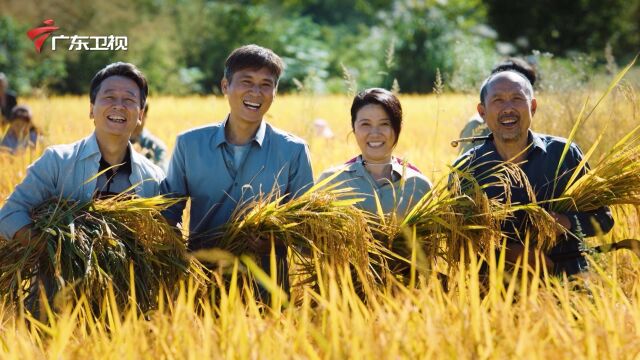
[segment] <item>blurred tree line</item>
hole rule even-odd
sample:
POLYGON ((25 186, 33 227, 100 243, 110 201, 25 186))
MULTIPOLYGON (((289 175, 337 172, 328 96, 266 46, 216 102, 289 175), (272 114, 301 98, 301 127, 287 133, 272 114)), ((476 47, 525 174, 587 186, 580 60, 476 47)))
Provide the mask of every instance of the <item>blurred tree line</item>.
POLYGON ((41 90, 63 93, 86 93, 91 78, 97 69, 112 61, 130 61, 139 66, 149 79, 151 90, 155 93, 180 95, 218 93, 225 58, 231 50, 243 44, 254 43, 271 48, 284 58, 288 65, 279 90, 319 93, 352 91, 369 86, 394 87, 403 92, 432 92, 437 70, 442 72, 446 86, 457 91, 473 89, 495 63, 507 55, 530 54, 535 50, 569 58, 581 54, 595 57, 594 65, 605 63, 604 49, 609 45, 609 58, 627 61, 640 49, 640 0, 601 0, 518 2, 499 0, 258 0, 221 1, 201 0, 114 0, 107 2, 88 2, 80 0, 26 0, 20 1, 0 0, 0 71, 7 73, 14 88, 23 93, 41 90), (128 52, 50 50, 49 41, 41 54, 36 53, 25 31, 42 24, 42 20, 52 18, 60 28, 55 34, 77 35, 128 35, 128 52))

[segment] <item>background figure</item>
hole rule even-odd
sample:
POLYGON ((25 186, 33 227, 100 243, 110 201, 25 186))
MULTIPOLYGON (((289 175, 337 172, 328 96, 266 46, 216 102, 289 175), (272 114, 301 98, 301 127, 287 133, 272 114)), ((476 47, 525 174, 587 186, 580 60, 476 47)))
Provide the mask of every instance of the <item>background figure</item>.
POLYGON ((9 85, 8 80, 5 74, 0 72, 0 125, 4 125, 7 120, 11 117, 11 112, 17 103, 17 99, 16 94, 9 90, 9 85))
POLYGON ((134 149, 143 155, 152 162, 158 166, 164 171, 167 172, 168 163, 167 148, 164 142, 148 131, 145 127, 147 116, 148 118, 149 106, 146 102, 143 114, 142 120, 133 132, 130 140, 134 147, 134 149))
POLYGON ((39 141, 41 136, 41 131, 32 123, 32 113, 29 107, 23 105, 19 105, 14 107, 7 121, 8 127, 5 132, 2 133, 2 138, 0 142, 0 151, 15 154, 30 148, 35 148, 39 141))
MULTIPOLYGON (((513 57, 505 60, 497 65, 492 69, 491 74, 494 74, 499 72, 512 70, 521 73, 528 79, 532 86, 535 86, 537 76, 535 68, 526 61, 520 58, 513 57)), ((490 131, 482 117, 476 112, 476 114, 472 116, 464 127, 460 134, 460 138, 483 136, 489 135, 490 131)), ((460 142, 460 155, 479 144, 478 142, 460 142)))

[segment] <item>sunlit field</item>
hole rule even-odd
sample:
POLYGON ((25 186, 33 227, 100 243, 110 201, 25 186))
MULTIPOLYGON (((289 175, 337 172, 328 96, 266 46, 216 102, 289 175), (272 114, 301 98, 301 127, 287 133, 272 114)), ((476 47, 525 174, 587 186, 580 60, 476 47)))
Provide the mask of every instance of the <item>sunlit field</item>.
MULTIPOLYGON (((394 283, 371 290, 365 300, 354 290, 350 274, 336 268, 318 268, 328 280, 314 288, 294 287, 290 301, 276 298, 270 307, 258 304, 243 289, 218 287, 210 296, 200 296, 189 281, 160 303, 160 309, 144 314, 110 305, 100 318, 92 317, 85 303, 67 307, 44 323, 26 321, 19 306, 5 301, 0 307, 0 358, 106 358, 113 359, 158 358, 284 358, 323 359, 360 358, 382 359, 393 358, 611 358, 640 358, 640 261, 625 250, 592 258, 592 271, 578 284, 556 278, 523 276, 519 271, 509 282, 499 266, 492 265, 488 289, 481 289, 476 259, 450 271, 449 290, 444 291, 435 276, 418 278, 414 287, 394 283)), ((410 161, 435 183, 444 179, 459 150, 450 145, 475 110, 478 96, 446 94, 423 96, 400 95, 404 113, 404 124, 395 155, 410 161)), ((359 154, 350 125, 350 96, 281 95, 276 98, 266 118, 271 124, 304 138, 310 146, 314 176, 359 154), (329 140, 314 134, 314 119, 326 119, 335 136, 329 140)), ((147 128, 173 148, 176 135, 191 128, 223 120, 228 111, 227 102, 223 97, 197 97, 177 98, 151 96, 147 128)), ((640 105, 633 85, 625 82, 609 95, 578 130, 576 141, 585 152, 600 134, 605 134, 593 157, 595 161, 640 122, 640 105)), ((35 123, 44 130, 46 144, 70 143, 92 133, 88 96, 80 97, 49 97, 21 99, 33 109, 35 123)), ((585 101, 590 111, 601 91, 539 95, 533 126, 535 131, 567 137, 585 101)), ((28 164, 39 156, 40 150, 13 158, 0 154, 0 198, 5 199, 22 179, 28 164)), ((610 235, 589 241, 596 244, 640 236, 640 225, 634 208, 615 209, 616 225, 610 235)))

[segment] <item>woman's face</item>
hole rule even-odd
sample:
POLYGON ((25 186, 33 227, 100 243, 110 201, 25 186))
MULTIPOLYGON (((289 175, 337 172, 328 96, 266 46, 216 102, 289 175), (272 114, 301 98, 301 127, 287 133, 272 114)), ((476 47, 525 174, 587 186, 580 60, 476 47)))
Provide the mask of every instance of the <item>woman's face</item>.
POLYGON ((382 106, 377 104, 368 104, 363 107, 357 112, 354 124, 354 131, 356 139, 364 160, 373 163, 385 163, 390 162, 393 148, 396 142, 396 135, 391 122, 390 118, 382 106))

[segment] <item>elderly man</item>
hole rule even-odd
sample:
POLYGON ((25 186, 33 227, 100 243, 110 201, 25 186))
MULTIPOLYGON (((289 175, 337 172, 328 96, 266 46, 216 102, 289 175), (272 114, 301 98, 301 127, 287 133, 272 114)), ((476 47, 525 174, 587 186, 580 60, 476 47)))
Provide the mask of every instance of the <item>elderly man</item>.
MULTIPOLYGON (((491 74, 509 70, 516 71, 524 75, 528 79, 532 86, 535 86, 535 84, 537 77, 535 68, 521 58, 513 58, 513 57, 505 60, 496 65, 491 71, 491 74)), ((465 125, 460 134, 460 138, 484 137, 490 133, 490 130, 482 117, 476 112, 465 125)), ((460 148, 460 155, 477 145, 476 141, 463 141, 460 148)))
MULTIPOLYGON (((519 164, 530 183, 537 201, 549 200, 559 197, 565 189, 569 179, 583 158, 582 152, 575 144, 571 144, 565 158, 560 165, 560 159, 567 140, 562 138, 536 133, 530 130, 531 120, 537 109, 537 105, 532 86, 528 79, 518 71, 507 70, 493 74, 486 79, 481 88, 480 101, 476 108, 492 132, 487 140, 463 154, 456 162, 462 167, 468 169, 481 184, 487 184, 495 179, 491 176, 486 176, 497 163, 508 161, 519 164), (557 179, 555 174, 558 166, 560 166, 557 179)), ((542 255, 550 272, 557 275, 564 273, 574 275, 587 269, 586 259, 580 254, 583 249, 582 236, 594 236, 598 231, 609 232, 613 225, 613 219, 608 208, 601 208, 592 212, 550 213, 566 231, 559 232, 557 244, 548 252, 542 255)), ((523 254, 524 248, 522 244, 527 227, 524 214, 516 214, 515 219, 506 223, 503 230, 509 238, 506 251, 507 261, 512 262, 523 254)), ((511 186, 511 202, 526 204, 533 201, 522 187, 511 186)), ((503 198, 503 190, 497 186, 488 186, 485 191, 490 198, 503 198)), ((533 259, 529 258, 529 263, 533 264, 533 259)), ((581 168, 581 177, 585 170, 581 168)))
POLYGON ((72 144, 58 145, 47 148, 41 157, 28 167, 25 179, 16 187, 0 211, 0 236, 27 243, 36 239, 32 234, 30 210, 51 198, 60 197, 81 201, 89 201, 93 198, 117 194, 132 188, 135 194, 142 197, 150 197, 158 194, 161 180, 165 177, 163 171, 134 150, 129 142, 131 134, 141 120, 148 91, 146 79, 134 65, 126 63, 114 63, 100 70, 91 81, 89 114, 95 125, 95 131, 87 137, 72 144), (94 176, 104 170, 99 177, 94 176))
MULTIPOLYGON (((190 249, 194 250, 217 246, 206 237, 208 233, 227 222, 237 207, 271 192, 287 195, 285 201, 301 194, 312 185, 313 179, 308 148, 302 139, 271 126, 263 119, 276 95, 278 82, 284 66, 280 57, 270 50, 256 45, 247 45, 234 50, 226 60, 221 87, 228 100, 230 112, 222 122, 190 130, 178 136, 165 181, 162 186, 162 192, 191 199, 190 216, 190 249)), ((262 268, 268 268, 270 243, 267 239, 246 239, 255 252, 265 254, 262 259, 262 268)), ((286 251, 285 247, 278 247, 276 251, 279 259, 278 274, 282 286, 288 290, 286 251)), ((165 215, 170 223, 181 223, 185 201, 168 210, 165 215)))

